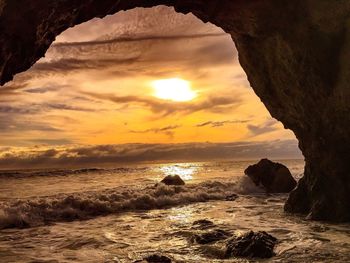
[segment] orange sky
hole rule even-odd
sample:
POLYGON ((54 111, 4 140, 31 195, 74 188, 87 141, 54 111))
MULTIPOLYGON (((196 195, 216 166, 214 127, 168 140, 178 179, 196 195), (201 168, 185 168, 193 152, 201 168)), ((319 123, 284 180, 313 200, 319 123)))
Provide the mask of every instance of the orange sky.
POLYGON ((60 146, 138 143, 234 142, 249 141, 295 140, 293 133, 284 129, 281 124, 273 119, 250 87, 245 74, 238 62, 236 49, 229 35, 213 25, 203 23, 191 14, 185 15, 176 13, 172 8, 158 7, 150 9, 136 9, 100 19, 95 19, 70 29, 60 35, 47 52, 46 57, 40 60, 29 70, 16 76, 14 81, 0 88, 0 137, 0 150, 10 147, 55 147, 60 146), (171 78, 180 78, 189 82, 191 90, 197 95, 193 100, 179 102, 156 97, 152 82, 171 78))

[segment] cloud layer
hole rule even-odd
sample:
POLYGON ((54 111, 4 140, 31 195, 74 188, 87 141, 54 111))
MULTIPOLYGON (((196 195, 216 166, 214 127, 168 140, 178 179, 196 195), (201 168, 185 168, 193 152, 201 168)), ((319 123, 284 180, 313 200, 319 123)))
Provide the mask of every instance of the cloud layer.
POLYGON ((179 143, 193 142, 264 141, 295 138, 292 133, 284 130, 282 126, 270 117, 268 112, 250 88, 244 72, 238 63, 237 52, 230 36, 212 24, 206 24, 190 14, 186 15, 176 13, 172 8, 159 7, 151 9, 136 9, 88 22, 65 31, 50 48, 44 58, 39 61, 27 72, 17 75, 14 81, 0 88, 0 137, 5 139, 0 141, 0 146, 31 146, 40 148, 25 148, 22 153, 16 150, 8 152, 2 161, 22 165, 40 165, 40 160, 58 166, 71 164, 78 165, 93 162, 94 158, 102 162, 130 160, 140 161, 157 160, 161 157, 171 158, 214 158, 222 155, 236 157, 231 153, 226 153, 226 149, 238 149, 231 145, 227 147, 222 144, 192 144, 188 146, 179 143), (189 82, 197 96, 193 101, 177 102, 159 99, 154 94, 151 82, 165 78, 183 78, 189 82), (149 149, 150 154, 130 155, 129 149, 138 152, 135 142, 139 142, 143 150, 149 149), (100 149, 109 149, 110 153, 99 155, 100 149), (127 156, 119 155, 118 149, 127 156), (209 149, 216 153, 210 156, 209 149), (50 148, 46 153, 43 146, 50 148), (152 147, 144 143, 154 143, 152 147), (76 148, 73 144, 82 145, 76 148), (128 145, 125 149, 121 144, 128 145), (88 152, 86 157, 82 152, 88 152), (174 143, 172 148, 169 143, 174 143))
POLYGON ((160 144, 134 144, 112 145, 84 146, 59 147, 53 148, 44 147, 24 148, 15 148, 7 147, 0 150, 0 168, 4 169, 36 167, 36 168, 51 167, 61 168, 64 167, 78 167, 112 165, 119 163, 138 162, 173 161, 201 161, 229 159, 257 159, 265 157, 272 158, 303 158, 297 146, 297 142, 294 140, 278 141, 260 142, 205 143, 160 144))

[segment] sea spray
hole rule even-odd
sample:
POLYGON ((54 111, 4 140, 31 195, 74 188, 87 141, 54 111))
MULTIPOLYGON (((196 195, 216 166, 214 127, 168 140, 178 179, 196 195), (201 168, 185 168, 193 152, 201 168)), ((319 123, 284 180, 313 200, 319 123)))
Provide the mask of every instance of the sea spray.
POLYGON ((183 186, 167 186, 163 184, 149 185, 143 187, 137 186, 120 187, 96 191, 81 192, 68 194, 59 194, 50 196, 27 199, 22 199, 0 203, 0 229, 9 228, 17 228, 37 226, 58 222, 63 222, 88 219, 104 215, 120 213, 128 211, 159 209, 199 202, 205 202, 215 200, 223 200, 234 193, 247 194, 254 192, 262 192, 248 180, 243 177, 235 182, 227 182, 209 181, 197 184, 191 184, 183 186))

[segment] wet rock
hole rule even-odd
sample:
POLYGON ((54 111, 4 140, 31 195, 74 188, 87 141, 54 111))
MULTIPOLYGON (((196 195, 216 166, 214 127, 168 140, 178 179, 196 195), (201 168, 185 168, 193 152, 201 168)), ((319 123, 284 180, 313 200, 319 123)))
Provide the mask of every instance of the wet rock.
POLYGON ((144 257, 144 261, 150 263, 170 263, 173 261, 168 257, 162 255, 154 254, 149 256, 145 258, 144 257))
POLYGON ((8 215, 10 216, 5 216, 2 218, 0 218, 0 229, 14 228, 18 228, 23 229, 31 227, 31 225, 27 220, 26 218, 15 216, 17 215, 8 215))
POLYGON ((185 185, 185 183, 181 178, 179 175, 169 175, 167 176, 160 182, 165 184, 168 185, 185 185))
POLYGON ((311 228, 310 229, 315 232, 320 233, 324 232, 329 231, 330 228, 324 225, 313 225, 309 227, 311 228))
POLYGON ((254 184, 258 186, 261 185, 265 188, 267 192, 272 193, 287 193, 293 190, 297 184, 296 180, 292 176, 288 168, 282 164, 275 162, 273 162, 267 159, 261 159, 257 164, 251 165, 244 171, 247 176, 254 182, 254 184))
POLYGON ((215 226, 215 224, 211 221, 207 219, 200 219, 202 220, 197 220, 193 222, 192 226, 194 226, 192 227, 196 229, 200 229, 202 230, 210 228, 215 226))
POLYGON ((216 229, 211 231, 199 234, 194 235, 193 240, 195 242, 199 244, 207 244, 222 240, 226 239, 232 235, 228 232, 220 229, 216 229))
POLYGON ((264 232, 257 232, 249 231, 241 236, 232 238, 227 242, 225 255, 227 258, 232 257, 260 258, 269 258, 275 255, 273 251, 274 247, 277 242, 276 238, 263 231, 264 232))
POLYGON ((226 196, 225 200, 228 201, 235 201, 238 197, 238 195, 236 194, 233 194, 226 196))

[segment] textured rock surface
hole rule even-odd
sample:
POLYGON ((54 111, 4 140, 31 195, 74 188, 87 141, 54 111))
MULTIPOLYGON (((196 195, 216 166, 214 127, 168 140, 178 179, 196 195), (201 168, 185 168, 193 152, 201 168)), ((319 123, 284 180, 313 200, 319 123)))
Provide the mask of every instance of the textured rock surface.
POLYGON ((144 260, 149 263, 170 263, 172 262, 171 259, 165 256, 161 255, 154 254, 154 255, 149 256, 146 258, 144 260))
POLYGON ((291 174, 288 168, 282 164, 271 161, 267 159, 261 159, 257 164, 251 165, 244 171, 247 176, 258 186, 261 185, 265 188, 267 192, 272 193, 288 193, 294 189, 297 183, 291 174))
POLYGON ((55 1, 37 0, 0 0, 0 83, 3 84, 11 79, 13 74, 26 70, 43 55, 56 36, 67 28, 95 17, 102 17, 124 9, 161 4, 173 6, 180 12, 191 12, 204 21, 210 21, 231 34, 239 52, 240 62, 247 74, 251 85, 272 115, 295 133, 306 161, 305 173, 296 190, 292 192, 285 207, 286 211, 308 214, 310 218, 343 221, 350 221, 350 161, 350 138, 349 134, 350 120, 350 87, 350 0, 297 0, 293 1, 281 0, 226 0, 220 1, 186 0, 62 0, 55 1))
POLYGON ((230 233, 224 230, 219 229, 216 229, 202 233, 196 234, 193 237, 193 241, 199 244, 207 244, 215 242, 221 240, 227 239, 230 235, 230 233))
POLYGON ((273 250, 277 242, 276 238, 270 235, 265 232, 257 232, 249 231, 241 236, 233 238, 228 241, 226 248, 226 257, 236 257, 259 258, 271 258, 274 254, 273 250))

